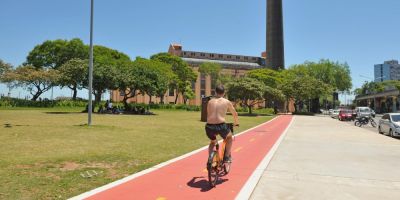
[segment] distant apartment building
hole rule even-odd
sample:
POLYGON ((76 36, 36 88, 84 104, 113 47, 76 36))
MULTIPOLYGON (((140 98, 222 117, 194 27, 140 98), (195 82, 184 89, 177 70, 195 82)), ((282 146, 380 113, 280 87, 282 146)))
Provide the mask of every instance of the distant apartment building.
MULTIPOLYGON (((222 73, 230 75, 234 77, 243 77, 247 71, 264 67, 265 65, 265 52, 262 53, 261 57, 228 54, 214 53, 191 51, 184 51, 181 44, 171 44, 169 47, 168 53, 181 57, 183 61, 187 62, 198 75, 196 81, 192 83, 192 88, 195 94, 195 99, 189 100, 189 105, 201 105, 201 98, 205 96, 215 95, 215 85, 213 85, 214 81, 212 81, 210 76, 207 76, 198 72, 199 66, 203 63, 207 62, 220 64, 222 67, 222 73)), ((177 95, 174 90, 168 90, 164 96, 164 103, 174 103, 177 95)), ((129 102, 138 103, 149 103, 150 97, 147 95, 139 95, 128 100, 129 102)), ((118 102, 122 101, 123 97, 119 91, 112 91, 111 96, 112 100, 118 102)), ((182 96, 178 95, 177 103, 181 105, 184 101, 182 96)), ((156 103, 160 103, 160 98, 152 97, 152 102, 156 103)))
POLYGON ((400 65, 398 61, 396 60, 389 60, 391 61, 386 61, 382 64, 376 64, 374 67, 374 81, 377 82, 382 82, 388 80, 400 80, 400 65))

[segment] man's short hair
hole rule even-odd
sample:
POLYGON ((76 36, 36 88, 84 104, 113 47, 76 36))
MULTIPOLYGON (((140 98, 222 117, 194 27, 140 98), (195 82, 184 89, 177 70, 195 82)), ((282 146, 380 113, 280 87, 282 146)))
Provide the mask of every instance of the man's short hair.
POLYGON ((221 94, 220 95, 225 93, 225 89, 223 85, 218 85, 215 90, 217 94, 221 94))

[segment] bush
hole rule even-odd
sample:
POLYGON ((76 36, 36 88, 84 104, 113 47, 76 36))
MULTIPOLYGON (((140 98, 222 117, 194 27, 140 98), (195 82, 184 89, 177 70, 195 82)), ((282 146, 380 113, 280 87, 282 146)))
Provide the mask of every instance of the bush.
MULTIPOLYGON (((78 100, 74 101, 68 98, 59 98, 56 100, 50 100, 46 99, 41 101, 34 101, 14 98, 6 97, 0 97, 0 107, 80 107, 85 108, 87 105, 87 100, 78 100)), ((190 111, 200 111, 202 107, 198 106, 181 104, 177 105, 173 104, 144 104, 130 103, 126 109, 125 107, 125 111, 132 112, 140 112, 144 110, 157 109, 185 110, 190 111)), ((119 103, 113 103, 113 106, 116 107, 122 108, 124 104, 117 102, 119 103)), ((96 107, 105 105, 105 101, 101 101, 96 107)))
POLYGON ((273 115, 274 113, 274 109, 272 108, 262 108, 260 109, 254 109, 253 112, 258 114, 262 114, 273 115))
POLYGON ((0 107, 84 107, 87 105, 87 101, 81 101, 83 100, 78 101, 68 100, 51 100, 45 99, 41 101, 34 101, 22 99, 6 97, 1 97, 0 100, 0 107))
POLYGON ((176 105, 174 104, 146 104, 130 103, 129 105, 128 103, 128 108, 126 109, 125 110, 130 112, 140 110, 144 108, 145 109, 155 109, 155 110, 159 109, 178 110, 196 111, 200 111, 202 107, 198 106, 181 104, 176 105))

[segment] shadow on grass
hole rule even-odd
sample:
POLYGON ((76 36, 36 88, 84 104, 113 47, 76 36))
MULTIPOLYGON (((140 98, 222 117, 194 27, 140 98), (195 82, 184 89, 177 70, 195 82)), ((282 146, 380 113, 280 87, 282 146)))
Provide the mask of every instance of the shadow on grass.
MULTIPOLYGON (((5 125, 4 123, 4 128, 12 128, 13 126, 12 124, 6 123, 5 125)), ((19 124, 15 125, 13 125, 17 127, 24 126, 30 126, 28 125, 17 125, 19 124)))
POLYGON ((43 113, 50 114, 81 114, 81 112, 45 112, 43 113))
MULTIPOLYGON (((272 114, 264 114, 260 113, 262 114, 255 113, 249 114, 251 113, 238 113, 239 116, 253 117, 262 116, 275 116, 272 114)), ((231 115, 230 112, 229 115, 231 115)))

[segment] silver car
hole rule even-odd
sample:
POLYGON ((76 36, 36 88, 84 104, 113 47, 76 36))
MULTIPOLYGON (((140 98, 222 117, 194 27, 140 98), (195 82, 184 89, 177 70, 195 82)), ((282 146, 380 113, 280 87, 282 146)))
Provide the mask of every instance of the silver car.
POLYGON ((400 113, 387 113, 389 114, 384 114, 380 120, 379 119, 378 131, 379 133, 387 135, 393 137, 399 137, 400 135, 400 113))
POLYGON ((338 118, 339 112, 339 110, 333 110, 331 114, 330 115, 331 117, 335 119, 338 118))
POLYGON ((357 116, 358 118, 365 117, 370 117, 372 114, 372 109, 371 109, 368 107, 356 107, 355 112, 356 110, 357 116))

